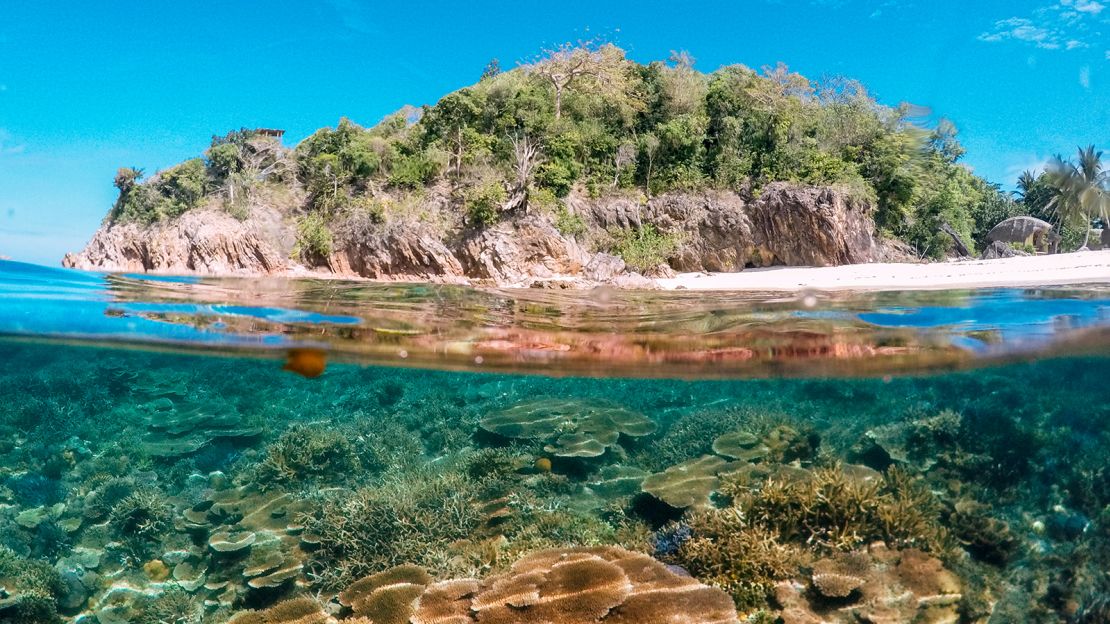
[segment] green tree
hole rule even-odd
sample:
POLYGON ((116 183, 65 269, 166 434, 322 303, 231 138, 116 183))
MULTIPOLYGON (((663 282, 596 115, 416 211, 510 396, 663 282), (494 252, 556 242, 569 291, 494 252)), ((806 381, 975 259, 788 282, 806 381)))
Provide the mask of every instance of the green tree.
POLYGON ((1102 152, 1096 152, 1094 146, 1090 145, 1085 149, 1079 148, 1076 161, 1065 160, 1062 156, 1057 156, 1047 165, 1047 182, 1058 191, 1058 195, 1052 200, 1051 205, 1062 223, 1074 224, 1086 230, 1080 248, 1087 246, 1092 219, 1099 218, 1105 222, 1110 216, 1110 175, 1103 167, 1101 160, 1102 152))

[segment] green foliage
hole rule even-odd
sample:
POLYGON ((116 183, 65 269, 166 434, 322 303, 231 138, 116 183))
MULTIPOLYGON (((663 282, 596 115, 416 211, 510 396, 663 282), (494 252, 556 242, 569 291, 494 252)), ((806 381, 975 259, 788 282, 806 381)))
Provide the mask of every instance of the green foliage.
POLYGON ((145 183, 141 183, 142 170, 125 168, 119 170, 114 184, 119 190, 119 195, 110 215, 110 219, 128 222, 151 223, 175 217, 199 205, 207 190, 207 174, 204 161, 196 157, 160 173, 145 183))
POLYGON ((419 152, 414 154, 402 155, 394 160, 392 171, 389 177, 389 183, 395 186, 413 189, 420 188, 431 181, 439 172, 439 165, 428 153, 419 152))
POLYGON ((558 231, 565 236, 577 236, 586 233, 587 229, 587 224, 580 214, 570 212, 564 204, 559 204, 555 211, 555 226, 558 231))
POLYGON ((505 202, 507 195, 503 185, 499 181, 491 180, 473 188, 467 189, 464 204, 468 224, 477 227, 484 227, 495 223, 501 215, 501 206, 505 202))
POLYGON ((325 217, 317 213, 310 213, 300 218, 297 225, 297 241, 294 253, 305 261, 314 262, 325 259, 331 254, 333 246, 333 238, 325 217))
POLYGON ((616 230, 610 232, 613 240, 610 249, 611 253, 621 258, 630 267, 638 271, 647 271, 665 263, 677 252, 680 242, 679 238, 673 234, 665 234, 658 231, 654 225, 648 224, 640 228, 616 230))
POLYGON ((1057 155, 1050 163, 1046 175, 1046 181, 1057 193, 1051 204, 1061 223, 1067 224, 1080 230, 1083 234, 1082 246, 1086 246, 1092 221, 1099 218, 1104 222, 1110 221, 1110 169, 1104 169, 1101 159, 1103 152, 1096 152, 1093 144, 1085 149, 1079 149, 1076 161, 1066 160, 1057 155))

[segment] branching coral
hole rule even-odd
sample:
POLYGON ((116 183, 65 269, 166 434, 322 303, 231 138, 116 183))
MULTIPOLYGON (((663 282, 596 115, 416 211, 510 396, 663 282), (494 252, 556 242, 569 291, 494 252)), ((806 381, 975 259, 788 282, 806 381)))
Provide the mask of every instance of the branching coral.
POLYGON ((121 537, 128 538, 134 537, 154 539, 169 527, 172 516, 172 507, 162 492, 156 488, 148 487, 137 490, 123 499, 114 507, 109 516, 109 524, 121 537))
POLYGON ((948 543, 947 534, 939 521, 940 505, 928 488, 898 469, 890 469, 883 480, 853 478, 841 467, 817 469, 808 479, 780 480, 772 477, 756 485, 724 483, 722 492, 733 498, 733 505, 753 522, 778 532, 785 540, 807 543, 830 549, 848 550, 875 540, 883 541, 892 546, 915 546, 935 551, 942 550, 948 543))
POLYGON ((51 624, 61 621, 57 613, 57 599, 63 590, 60 577, 48 563, 23 558, 7 547, 0 546, 0 586, 5 590, 0 600, 0 621, 16 624, 51 624))
POLYGON ((433 566, 444 563, 442 559, 453 542, 466 538, 479 527, 483 517, 471 485, 458 473, 450 472, 443 474, 427 471, 390 479, 380 486, 327 495, 313 502, 312 508, 300 518, 306 530, 318 542, 307 570, 321 586, 338 588, 362 576, 402 563, 414 563, 433 566))
POLYGON ((737 508, 721 510, 705 510, 688 514, 690 537, 681 542, 667 559, 683 566, 696 577, 728 591, 742 609, 762 605, 774 581, 791 577, 805 560, 805 555, 800 548, 782 542, 777 534, 766 527, 747 521, 737 508))
POLYGON ((354 446, 344 432, 318 425, 314 426, 293 426, 265 450, 265 455, 254 471, 255 481, 261 485, 301 481, 314 478, 340 480, 360 470, 360 463, 354 446))

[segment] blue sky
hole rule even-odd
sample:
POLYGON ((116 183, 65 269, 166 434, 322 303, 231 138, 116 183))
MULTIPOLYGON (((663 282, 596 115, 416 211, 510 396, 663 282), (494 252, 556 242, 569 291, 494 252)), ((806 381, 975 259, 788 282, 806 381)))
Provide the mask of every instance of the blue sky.
POLYGON ((82 248, 113 201, 112 175, 119 166, 139 166, 151 172, 201 153, 213 134, 244 126, 284 127, 291 143, 345 115, 366 126, 406 104, 434 103, 441 95, 475 81, 486 63, 496 56, 506 68, 533 57, 543 46, 605 33, 639 62, 666 58, 671 50, 689 50, 703 71, 738 62, 754 67, 781 62, 812 78, 840 74, 861 79, 884 103, 912 102, 955 121, 968 151, 965 162, 990 180, 1011 186, 1017 174, 1057 152, 1072 153, 1077 145, 1091 143, 1110 148, 1110 5, 1110 0, 923 1, 773 0, 687 3, 642 1, 381 3, 344 0, 321 2, 149 1, 140 3, 32 0, 0 2, 0 255, 56 266, 65 251, 82 248))

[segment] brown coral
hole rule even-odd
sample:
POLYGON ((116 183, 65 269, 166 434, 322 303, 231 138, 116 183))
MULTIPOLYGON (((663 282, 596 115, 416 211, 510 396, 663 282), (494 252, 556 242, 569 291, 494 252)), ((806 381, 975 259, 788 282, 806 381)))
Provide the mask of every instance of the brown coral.
POLYGON ((485 416, 479 424, 483 429, 505 437, 548 441, 545 451, 561 457, 598 457, 617 442, 621 434, 635 438, 653 433, 658 426, 645 416, 611 402, 597 399, 582 399, 538 398, 521 402, 507 409, 485 416))
POLYGON ((365 578, 355 582, 339 594, 339 600, 342 605, 350 608, 354 615, 366 617, 376 624, 405 624, 413 614, 417 600, 424 592, 425 588, 431 579, 426 570, 416 565, 405 564, 365 578))
POLYGON ((683 508, 708 504, 710 494, 716 490, 719 484, 717 475, 731 467, 730 463, 718 457, 712 456, 704 456, 683 463, 647 477, 642 482, 643 491, 676 508, 683 508))
POLYGON ((417 567, 401 566, 358 582, 340 596, 341 602, 350 605, 356 615, 378 624, 409 622, 413 624, 522 624, 533 623, 586 624, 739 624, 735 609, 728 594, 702 584, 692 577, 677 574, 649 556, 628 551, 618 547, 541 550, 516 562, 509 572, 483 580, 462 579, 431 584, 413 602, 405 595, 389 603, 397 611, 368 613, 365 608, 381 590, 399 586, 408 587, 425 577, 417 567), (402 612, 405 619, 397 619, 402 612))
POLYGON ((239 613, 228 620, 228 624, 330 624, 336 621, 327 614, 318 602, 310 598, 302 597, 281 602, 263 611, 247 611, 239 613))

